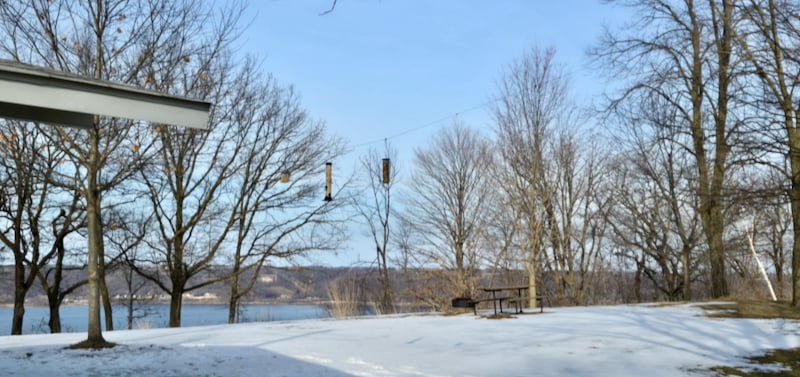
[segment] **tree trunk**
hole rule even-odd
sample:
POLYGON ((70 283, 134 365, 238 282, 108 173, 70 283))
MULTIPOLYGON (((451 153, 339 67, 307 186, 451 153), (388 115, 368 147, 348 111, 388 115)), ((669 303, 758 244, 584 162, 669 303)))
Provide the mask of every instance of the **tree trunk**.
POLYGON ((134 289, 134 270, 129 266, 126 270, 124 274, 127 292, 127 296, 125 302, 127 312, 127 316, 126 320, 127 324, 127 329, 129 330, 133 329, 134 319, 134 313, 135 293, 138 289, 134 289))
POLYGON ((783 300, 785 297, 784 287, 783 270, 783 263, 775 263, 776 290, 776 295, 777 293, 778 300, 783 300))
POLYGON ((23 322, 25 310, 24 306, 25 296, 24 290, 20 291, 22 290, 18 286, 15 290, 14 304, 13 311, 12 322, 11 335, 22 335, 23 322))
POLYGON ((94 121, 94 129, 89 130, 89 141, 90 145, 89 160, 87 166, 87 180, 84 195, 86 203, 86 212, 88 247, 87 254, 87 271, 88 291, 87 295, 88 305, 87 328, 87 339, 81 346, 92 348, 104 347, 110 345, 103 337, 100 316, 100 272, 102 260, 103 243, 101 211, 101 194, 98 187, 99 169, 97 168, 100 158, 98 149, 100 144, 99 117, 95 116, 94 121))
POLYGON ((535 263, 530 263, 528 268, 529 302, 529 308, 533 309, 537 308, 537 302, 536 298, 537 294, 536 283, 536 268, 535 263))
MULTIPOLYGON (((536 254, 536 250, 534 246, 532 246, 532 243, 529 238, 528 245, 528 256, 526 266, 528 277, 529 308, 534 309, 537 307, 536 297, 537 295, 537 286, 536 288, 537 274, 538 270, 537 265, 539 260, 536 254)), ((529 237, 534 233, 530 232, 529 237)))
POLYGON ((25 286, 25 267, 22 260, 18 257, 15 257, 15 276, 14 303, 12 321, 11 335, 21 335, 22 331, 24 315, 25 311, 24 306, 25 297, 28 289, 25 286))
POLYGON ((388 268, 386 262, 385 255, 382 255, 381 277, 383 290, 382 304, 384 312, 394 313, 394 308, 389 278, 388 268))
MULTIPOLYGON (((725 266, 725 258, 724 247, 722 237, 722 233, 715 230, 710 232, 707 237, 709 245, 710 255, 710 262, 712 285, 712 297, 717 298, 729 296, 725 266)), ((712 228, 721 229, 721 214, 714 214, 711 220, 712 224, 712 228)), ((717 207, 715 212, 721 212, 717 207)))
POLYGON ((129 293, 126 304, 127 308, 127 327, 128 331, 133 329, 134 319, 134 298, 132 293, 129 293))
POLYGON ((228 309, 228 323, 232 324, 236 323, 236 319, 237 309, 239 298, 239 288, 238 275, 239 271, 237 267, 232 274, 231 283, 230 295, 228 309))
POLYGON ((183 288, 178 286, 174 286, 170 294, 171 299, 170 304, 170 308, 169 327, 180 327, 181 325, 182 294, 183 288))
POLYGON ((105 279, 105 270, 104 255, 99 258, 101 261, 99 268, 99 285, 101 298, 104 311, 105 329, 108 331, 113 331, 113 325, 112 302, 111 304, 108 288, 105 279))
POLYGON ((65 296, 61 291, 61 287, 63 274, 63 262, 65 255, 65 251, 62 238, 57 239, 57 255, 55 264, 53 267, 53 284, 47 284, 46 275, 40 274, 40 281, 47 294, 49 313, 49 319, 48 324, 50 329, 50 333, 61 333, 60 307, 65 296))
POLYGON ((88 264, 87 268, 88 278, 88 308, 87 341, 90 343, 105 343, 102 333, 100 315, 100 286, 99 265, 101 262, 99 258, 100 252, 102 245, 102 230, 99 209, 99 195, 96 191, 92 176, 90 179, 89 188, 87 198, 87 221, 88 243, 88 264))
POLYGON ((691 301, 691 271, 689 263, 689 256, 690 250, 685 249, 682 256, 683 274, 682 273, 683 281, 683 301, 691 301))
MULTIPOLYGON (((712 292, 714 297, 723 297, 729 295, 725 265, 725 253, 723 235, 725 226, 722 208, 722 202, 723 188, 727 167, 725 166, 730 148, 727 138, 727 117, 729 99, 731 46, 733 35, 733 6, 729 0, 722 0, 722 13, 717 13, 713 18, 716 47, 716 54, 718 66, 717 73, 717 84, 718 88, 715 118, 714 151, 714 157, 710 191, 712 204, 709 206, 711 231, 708 235, 711 254, 712 292)), ((712 11, 717 9, 712 5, 712 11)))
POLYGON ((468 295, 467 289, 466 276, 464 265, 464 255, 463 250, 460 244, 457 244, 455 252, 457 276, 457 280, 459 296, 464 297, 468 295))
POLYGON ((635 299, 637 303, 641 303, 643 300, 641 291, 642 283, 642 275, 644 267, 644 259, 640 262, 638 259, 636 260, 637 268, 634 277, 634 293, 635 299))
POLYGON ((800 154, 800 145, 792 147, 794 143, 800 144, 800 135, 794 134, 790 134, 795 137, 790 137, 790 151, 789 155, 792 173, 791 186, 789 196, 791 201, 793 233, 792 262, 791 284, 792 288, 791 297, 791 305, 797 308, 800 298, 800 201, 800 154))
POLYGON ((57 298, 53 298, 48 300, 49 312, 49 319, 48 323, 50 330, 50 334, 61 333, 60 306, 62 301, 57 298))

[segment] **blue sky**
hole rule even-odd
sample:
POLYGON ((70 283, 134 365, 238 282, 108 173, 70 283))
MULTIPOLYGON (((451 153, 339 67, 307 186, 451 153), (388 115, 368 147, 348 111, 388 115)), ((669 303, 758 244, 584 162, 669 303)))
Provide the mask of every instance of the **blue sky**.
MULTIPOLYGON (((242 51, 263 57, 263 67, 283 83, 293 85, 301 94, 302 102, 314 117, 325 121, 330 131, 346 139, 353 149, 342 161, 334 161, 335 166, 349 174, 357 158, 371 147, 381 149, 385 138, 399 150, 400 166, 410 167, 415 147, 424 147, 434 133, 453 122, 455 115, 465 124, 491 132, 491 118, 487 104, 496 94, 497 83, 506 67, 534 47, 556 47, 556 60, 571 74, 571 89, 576 101, 587 102, 603 91, 603 81, 586 67, 585 49, 596 41, 604 25, 618 25, 625 20, 627 11, 591 0, 339 0, 333 12, 324 16, 318 15, 330 7, 332 0, 266 0, 249 2, 245 21, 252 21, 241 39, 242 51)), ((375 247, 365 247, 369 251, 340 253, 335 263, 372 259, 375 247)))

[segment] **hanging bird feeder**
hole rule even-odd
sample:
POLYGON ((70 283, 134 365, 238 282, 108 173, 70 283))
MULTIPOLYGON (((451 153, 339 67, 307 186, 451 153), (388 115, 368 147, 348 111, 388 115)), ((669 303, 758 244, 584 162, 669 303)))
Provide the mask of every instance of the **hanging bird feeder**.
POLYGON ((382 182, 384 185, 389 184, 390 180, 390 159, 385 157, 382 161, 382 182))
POLYGON ((324 201, 332 201, 332 163, 328 161, 325 165, 325 194, 324 201))

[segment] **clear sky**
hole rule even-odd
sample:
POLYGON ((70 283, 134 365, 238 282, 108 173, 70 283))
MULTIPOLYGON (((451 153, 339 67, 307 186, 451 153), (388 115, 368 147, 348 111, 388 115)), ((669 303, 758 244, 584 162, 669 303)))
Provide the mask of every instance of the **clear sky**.
MULTIPOLYGON (((303 104, 314 117, 325 121, 330 132, 339 135, 348 141, 352 151, 341 161, 334 161, 338 174, 349 175, 357 158, 372 148, 381 149, 386 138, 399 152, 401 174, 408 174, 415 147, 425 147, 432 134, 453 122, 454 116, 469 126, 492 130, 488 104, 497 92, 497 83, 506 67, 534 47, 553 47, 557 49, 556 59, 571 74, 571 89, 576 100, 586 102, 602 92, 604 83, 586 67, 585 49, 596 41, 604 25, 617 25, 626 20, 626 10, 603 4, 597 0, 339 0, 333 12, 320 16, 332 5, 332 0, 261 0, 251 1, 244 21, 252 21, 243 36, 241 52, 256 54, 264 59, 263 67, 283 83, 293 85, 301 94, 303 104)), ((354 242, 350 251, 340 253, 332 263, 341 264, 374 259, 374 247, 354 242)))

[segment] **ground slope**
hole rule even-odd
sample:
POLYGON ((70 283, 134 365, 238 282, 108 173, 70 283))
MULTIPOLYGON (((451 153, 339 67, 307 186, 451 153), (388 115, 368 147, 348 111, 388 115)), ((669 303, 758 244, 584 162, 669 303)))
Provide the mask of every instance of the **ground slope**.
POLYGON ((113 349, 98 351, 65 350, 64 346, 80 341, 85 334, 35 335, 16 337, 0 337, 0 369, 4 376, 347 376, 657 376, 712 375, 706 370, 713 365, 745 365, 745 357, 773 348, 800 347, 800 324, 796 321, 707 318, 700 309, 689 306, 658 307, 640 306, 547 309, 544 314, 527 314, 508 319, 492 320, 470 315, 449 316, 431 315, 397 316, 366 319, 276 322, 184 328, 107 332, 106 338, 121 345, 113 349))

